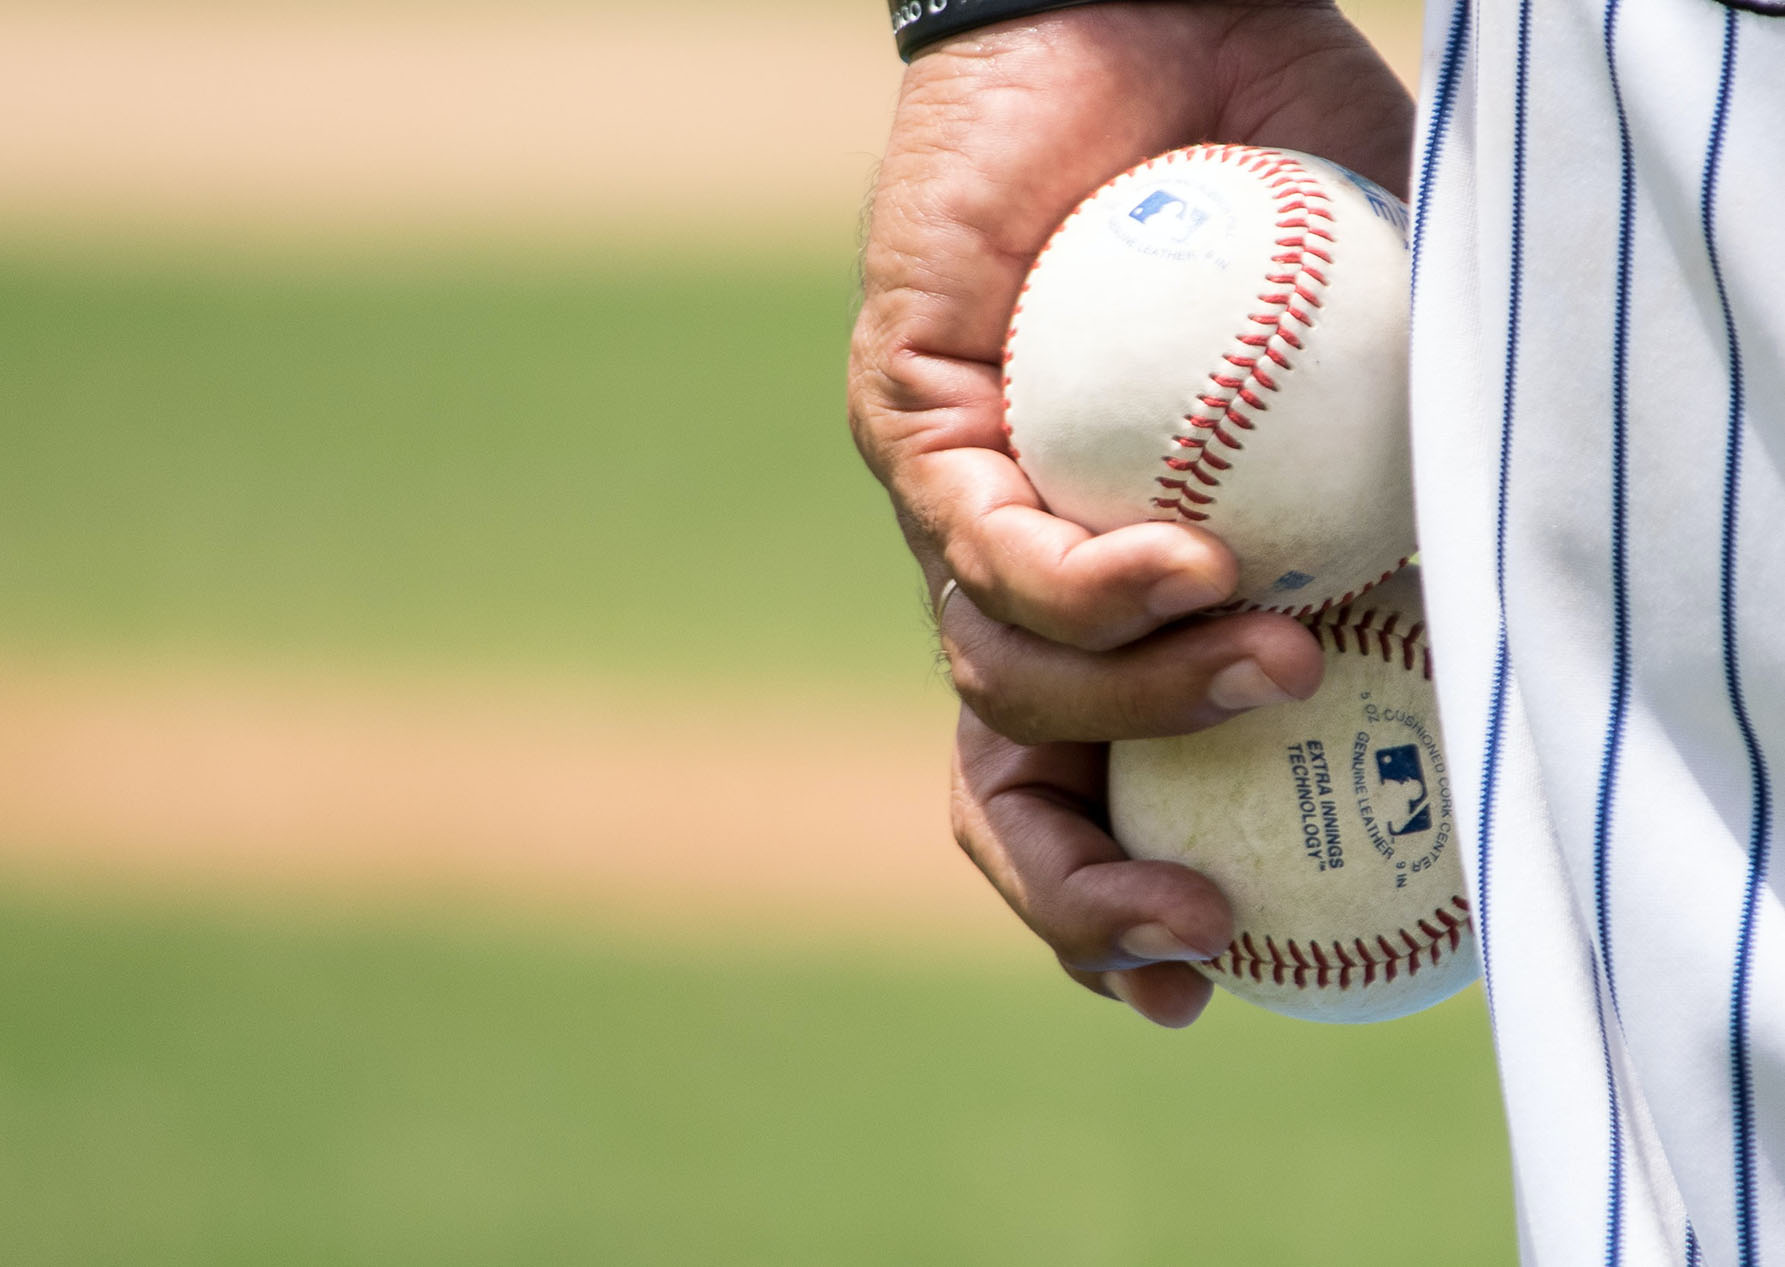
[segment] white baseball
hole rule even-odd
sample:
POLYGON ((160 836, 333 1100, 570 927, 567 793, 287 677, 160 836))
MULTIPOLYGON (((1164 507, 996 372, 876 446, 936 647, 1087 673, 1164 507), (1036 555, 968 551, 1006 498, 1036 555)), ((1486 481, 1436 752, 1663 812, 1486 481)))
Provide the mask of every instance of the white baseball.
POLYGON ((1013 315, 1005 350, 1005 424, 1018 461, 1051 511, 1097 532, 1153 519, 1200 524, 1224 539, 1241 562, 1237 598, 1272 609, 1304 613, 1351 596, 1398 567, 1415 550, 1407 419, 1408 255, 1406 208, 1395 196, 1330 161, 1290 151, 1212 144, 1173 151, 1117 176, 1067 217, 1036 260, 1013 315))
POLYGON ((1313 700, 1254 710, 1192 736, 1115 743, 1110 755, 1109 798, 1114 835, 1132 856, 1181 862, 1211 878, 1229 900, 1236 917, 1236 941, 1205 970, 1214 982, 1243 998, 1289 1016, 1336 1022, 1378 1021, 1411 1013, 1443 1000, 1473 981, 1478 971, 1470 907, 1463 882, 1447 766, 1440 743, 1416 567, 1408 567, 1353 603, 1304 618, 1326 651, 1326 678, 1313 700))

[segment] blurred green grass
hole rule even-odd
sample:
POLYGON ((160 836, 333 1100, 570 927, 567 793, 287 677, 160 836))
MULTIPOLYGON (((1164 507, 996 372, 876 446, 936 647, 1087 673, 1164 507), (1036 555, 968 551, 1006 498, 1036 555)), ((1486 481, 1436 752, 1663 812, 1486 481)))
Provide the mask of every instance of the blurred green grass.
POLYGON ((843 370, 855 285, 849 259, 775 257, 541 265, 468 260, 439 268, 199 269, 150 262, 0 261, 0 409, 9 437, 0 482, 0 643, 15 650, 115 649, 535 665, 693 680, 823 675, 919 681, 929 662, 919 588, 884 499, 854 454, 844 421, 843 370))
POLYGON ((1514 1261, 1504 1143, 1477 992, 1406 1022, 1353 1029, 1292 1023, 1222 1000, 1188 1033, 1160 1032, 1064 984, 1038 954, 1029 967, 821 947, 678 942, 675 949, 441 912, 369 917, 22 897, 0 903, 0 1237, 10 1262, 72 1264, 738 1264, 1371 1264, 1475 1265, 1514 1261))

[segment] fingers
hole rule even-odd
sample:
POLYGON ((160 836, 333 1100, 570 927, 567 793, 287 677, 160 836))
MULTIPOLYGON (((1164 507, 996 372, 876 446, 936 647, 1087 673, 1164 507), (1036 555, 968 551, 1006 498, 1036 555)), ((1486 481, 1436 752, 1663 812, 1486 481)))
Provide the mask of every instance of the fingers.
POLYGON ((1105 749, 1090 745, 1021 746, 1002 738, 963 709, 958 731, 953 793, 956 838, 1022 920, 1051 947, 1070 976, 1094 991, 1122 999, 1159 1024, 1187 1025, 1209 1000, 1207 984, 1191 965, 1219 956, 1232 939, 1231 912, 1209 880, 1177 864, 1129 859, 1101 825, 1105 749))
POLYGON ((1126 970, 1097 973, 1082 972, 1068 968, 1067 975, 1094 992, 1124 1003, 1151 1022, 1167 1028, 1183 1028, 1197 1020, 1212 997, 1213 987, 1207 978, 1186 964, 1163 962, 1126 970))
POLYGON ((1099 535, 1047 513, 1035 489, 1004 447, 1001 382, 989 368, 919 357, 901 358, 895 372, 858 353, 855 375, 876 380, 874 387, 852 384, 852 416, 859 448, 891 494, 909 542, 937 586, 950 575, 996 620, 1029 628, 1049 640, 1093 650, 1120 645, 1230 595, 1237 577, 1237 563, 1225 545, 1205 530, 1168 523, 1141 523, 1099 535), (942 402, 902 412, 888 402, 894 396, 942 402))
POLYGON ((1211 537, 1171 525, 1141 525, 1098 539, 1049 516, 1009 455, 1002 432, 1001 354, 1010 312, 1031 261, 1059 220, 1090 190, 1145 156, 1203 137, 1283 145, 1332 157, 1404 189, 1412 112, 1405 90, 1342 14, 1332 7, 1123 5, 1080 6, 983 30, 923 54, 907 71, 873 202, 863 261, 864 298, 851 347, 850 422, 859 448, 884 485, 933 590, 952 575, 990 618, 1089 651, 1122 645, 1223 596, 1232 586, 1232 560, 1211 537))
POLYGON ((1128 643, 1165 623, 1227 599, 1236 581, 1238 564, 1223 542, 1203 530, 1164 523, 1136 524, 1097 535, 1045 512, 1023 473, 1004 454, 969 448, 928 455, 906 468, 907 503, 925 535, 939 545, 946 570, 985 613, 1000 622, 1023 627, 1048 640, 1088 650, 1102 650, 1128 643))
POLYGON ((1032 485, 1005 448, 1001 381, 992 367, 946 358, 863 348, 875 337, 865 312, 852 365, 851 420, 862 455, 890 491, 910 545, 936 586, 950 575, 996 620, 1030 629, 1049 640, 1096 651, 1123 644, 1231 594, 1238 566, 1229 550, 1213 535, 1193 527, 1164 523, 1138 524, 1099 535, 1047 513, 1032 485))
POLYGON ((941 632, 955 687, 973 713, 992 729, 1020 743, 1100 742, 1191 733, 1248 709, 1312 696, 1325 669, 1321 647, 1304 626, 1287 616, 1260 612, 1240 613, 1171 625, 1137 642, 1101 653, 1079 650, 989 618, 979 611, 964 588, 946 605, 941 632))

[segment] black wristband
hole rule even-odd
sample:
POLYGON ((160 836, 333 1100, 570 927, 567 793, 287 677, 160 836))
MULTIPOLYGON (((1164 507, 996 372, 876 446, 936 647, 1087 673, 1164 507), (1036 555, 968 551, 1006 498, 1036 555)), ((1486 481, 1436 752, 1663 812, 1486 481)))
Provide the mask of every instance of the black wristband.
POLYGON ((944 37, 981 26, 1055 9, 1092 2, 1088 0, 887 0, 901 59, 908 61, 921 48, 944 37))

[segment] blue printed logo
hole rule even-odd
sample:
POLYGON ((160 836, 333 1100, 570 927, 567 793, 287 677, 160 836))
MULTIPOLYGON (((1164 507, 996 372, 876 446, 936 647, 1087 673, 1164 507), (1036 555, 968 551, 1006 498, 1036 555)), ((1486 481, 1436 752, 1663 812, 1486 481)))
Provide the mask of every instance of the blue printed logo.
POLYGON ((1117 239, 1141 254, 1184 260, 1201 259, 1218 268, 1224 268, 1235 213, 1221 190, 1205 180, 1198 180, 1194 173, 1182 175, 1161 173, 1135 185, 1108 208, 1106 223, 1117 239))
POLYGON ((1298 590, 1312 582, 1315 578, 1308 574, 1294 570, 1290 570, 1273 582, 1271 587, 1273 591, 1282 592, 1298 590))
POLYGON ((1149 232, 1161 238, 1176 242, 1184 242, 1207 218, 1207 212, 1199 209, 1193 210, 1185 200, 1163 189, 1154 189, 1128 212, 1129 218, 1148 228, 1149 232))
POLYGON ((1417 746, 1410 744, 1379 750, 1375 753, 1378 778, 1385 790, 1392 787, 1398 795, 1404 797, 1404 810, 1400 812, 1390 811, 1386 823, 1390 836, 1402 837, 1432 830, 1431 809, 1422 760, 1417 746))

